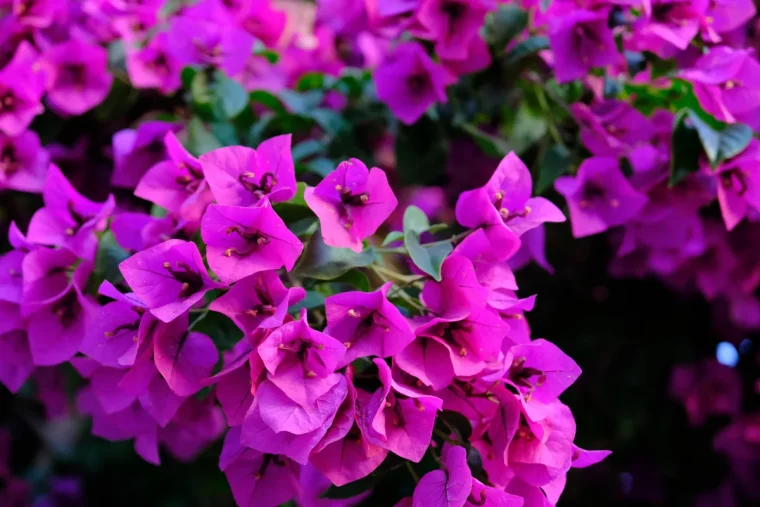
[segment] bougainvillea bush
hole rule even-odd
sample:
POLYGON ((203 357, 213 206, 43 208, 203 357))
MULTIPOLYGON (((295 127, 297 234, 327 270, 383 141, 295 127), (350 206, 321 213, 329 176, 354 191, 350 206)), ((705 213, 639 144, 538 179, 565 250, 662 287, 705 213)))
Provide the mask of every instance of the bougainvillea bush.
POLYGON ((760 384, 755 334, 760 328, 760 70, 757 8, 752 0, 187 0, 0 0, 0 194, 4 240, 0 266, 0 381, 4 386, 0 419, 0 505, 145 505, 539 507, 570 505, 750 505, 760 501, 760 384))

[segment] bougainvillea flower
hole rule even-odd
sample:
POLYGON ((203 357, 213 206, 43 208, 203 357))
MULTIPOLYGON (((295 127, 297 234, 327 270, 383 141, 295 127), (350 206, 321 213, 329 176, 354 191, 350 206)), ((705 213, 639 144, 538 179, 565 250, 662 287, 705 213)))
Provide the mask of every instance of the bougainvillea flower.
POLYGON ((291 135, 287 134, 269 139, 261 143, 256 150, 239 146, 221 148, 202 155, 200 160, 205 176, 218 203, 224 205, 250 206, 257 204, 263 197, 268 197, 271 202, 280 202, 290 200, 296 193, 295 169, 291 151, 291 135))
POLYGON ((581 370, 578 365, 555 345, 543 339, 538 339, 526 344, 520 344, 510 348, 506 356, 505 362, 507 369, 504 379, 516 388, 521 397, 525 411, 531 419, 536 420, 544 419, 548 414, 540 411, 547 407, 579 377, 581 370), (533 399, 542 403, 532 403, 533 399))
POLYGON ((706 169, 718 179, 717 192, 723 218, 727 229, 732 231, 751 211, 760 212, 760 164, 760 142, 754 138, 747 149, 739 155, 719 166, 715 172, 706 169))
POLYGON ((0 255, 0 301, 18 304, 22 303, 23 281, 23 261, 27 253, 22 250, 12 250, 0 255))
POLYGON ((487 363, 497 360, 502 340, 507 334, 509 328, 495 312, 488 309, 483 308, 475 310, 464 319, 453 321, 447 319, 435 318, 417 327, 415 333, 418 338, 394 358, 402 370, 418 378, 421 382, 439 391, 449 385, 456 376, 467 376, 479 374, 485 367, 487 363))
POLYGON ((559 401, 554 400, 548 409, 541 411, 549 415, 539 421, 531 421, 524 413, 520 415, 520 421, 506 452, 509 465, 518 477, 530 485, 541 487, 550 483, 567 472, 572 465, 573 448, 576 426, 570 409, 559 401))
POLYGON ((301 487, 298 480, 299 466, 278 453, 272 454, 264 454, 245 447, 240 443, 241 435, 240 427, 230 429, 225 438, 219 466, 227 478, 234 498, 238 505, 247 506, 276 507, 300 495, 301 487))
POLYGON ((573 235, 578 238, 602 232, 613 226, 621 225, 638 214, 647 202, 647 197, 635 190, 622 173, 617 158, 594 157, 583 161, 575 177, 560 177, 555 182, 555 189, 566 198, 570 212, 573 235))
POLYGON ((79 259, 74 253, 66 249, 59 249, 37 248, 25 255, 22 260, 22 267, 19 278, 23 283, 20 303, 22 304, 22 313, 26 316, 40 308, 59 299, 70 289, 73 284, 84 286, 91 270, 91 265, 84 263, 77 265, 79 259))
POLYGON ((195 17, 189 14, 173 17, 167 37, 167 47, 182 66, 194 64, 211 65, 222 70, 228 75, 235 75, 243 69, 248 56, 253 50, 254 38, 244 30, 232 24, 231 20, 195 17))
POLYGON ((519 235, 546 222, 564 222, 565 218, 561 211, 547 199, 540 197, 532 197, 532 178, 529 170, 513 151, 503 159, 486 185, 474 190, 463 192, 457 201, 456 210, 457 222, 467 227, 477 227, 483 225, 503 224, 516 234, 519 235))
POLYGON ((187 462, 194 460, 207 448, 221 437, 225 430, 224 417, 221 410, 214 402, 213 397, 208 396, 203 399, 192 397, 186 398, 173 419, 166 427, 159 429, 159 440, 168 451, 180 461, 187 462))
POLYGON ((393 381, 390 369, 383 359, 375 359, 374 363, 378 368, 378 373, 382 386, 370 396, 363 391, 359 393, 359 402, 363 412, 359 415, 363 433, 370 443, 387 449, 401 457, 416 462, 420 461, 429 447, 437 411, 442 407, 442 400, 434 396, 423 395, 393 381))
POLYGON ((465 507, 524 507, 524 499, 518 495, 508 493, 499 488, 487 486, 473 477, 471 491, 465 503, 465 507))
POLYGON ((150 248, 170 239, 183 236, 183 229, 187 224, 182 221, 178 221, 176 216, 168 215, 162 218, 155 217, 147 213, 135 212, 121 212, 114 215, 109 224, 109 229, 113 234, 114 238, 119 245, 126 250, 134 252, 150 248))
POLYGON ((669 391, 671 396, 683 403, 691 426, 701 426, 710 415, 724 415, 734 416, 741 412, 742 400, 742 388, 741 379, 737 371, 731 367, 720 364, 714 359, 709 359, 698 363, 676 365, 672 370, 669 391))
POLYGON ((95 233, 105 229, 107 219, 115 208, 115 199, 110 195, 105 203, 96 203, 82 196, 68 181, 57 166, 50 164, 43 192, 44 207, 37 211, 31 219, 27 235, 29 241, 45 245, 58 246, 67 248, 85 260, 94 261, 97 248, 97 238, 95 233))
POLYGON ((34 364, 43 366, 59 364, 69 360, 79 349, 89 323, 97 310, 97 306, 91 298, 83 294, 79 284, 73 282, 63 295, 36 311, 29 316, 28 333, 30 350, 34 364))
POLYGON ((285 394, 270 381, 264 381, 259 386, 253 403, 246 416, 242 426, 241 443, 261 452, 282 454, 303 465, 307 464, 309 455, 327 432, 347 394, 346 379, 341 375, 336 375, 338 382, 322 395, 312 399, 313 405, 309 407, 302 407, 289 400, 285 394), (297 432, 290 432, 288 428, 297 432))
POLYGON ((0 190, 7 189, 37 193, 42 191, 49 163, 49 156, 46 150, 42 148, 38 135, 32 131, 26 131, 17 136, 13 137, 0 133, 0 190))
POLYGON ((605 10, 595 11, 577 9, 560 16, 553 17, 550 21, 549 30, 549 38, 553 56, 555 75, 559 82, 563 83, 586 77, 591 69, 615 64, 622 58, 618 52, 613 33, 608 24, 608 14, 605 10))
POLYGON ((602 461, 608 456, 612 454, 612 452, 607 450, 594 450, 590 451, 582 449, 579 447, 573 444, 572 468, 586 468, 602 461))
POLYGON ((357 358, 370 356, 385 357, 393 356, 414 340, 414 334, 406 320, 396 306, 389 302, 387 297, 393 283, 388 282, 378 290, 370 293, 360 292, 346 292, 329 296, 325 301, 325 310, 328 324, 324 332, 343 343, 347 350, 339 367, 350 363, 357 358))
POLYGON ((218 359, 218 352, 211 338, 204 334, 196 332, 186 332, 179 336, 168 333, 163 333, 157 336, 154 341, 154 360, 157 368, 173 392, 181 396, 188 396, 197 392, 203 386, 201 381, 208 377, 213 369, 218 359))
POLYGON ((531 262, 533 262, 549 273, 554 274, 554 268, 549 262, 546 256, 546 232, 544 226, 540 226, 527 232, 520 237, 521 245, 519 250, 513 257, 509 259, 509 266, 511 270, 516 271, 527 265, 531 262))
POLYGON ((456 446, 444 446, 441 456, 442 469, 431 471, 421 478, 414 491, 412 507, 461 507, 465 505, 472 490, 473 484, 473 479, 467 460, 467 452, 464 447, 456 446))
POLYGON ((0 72, 0 131, 10 136, 16 136, 25 131, 35 117, 45 111, 41 101, 44 90, 44 73, 38 64, 29 64, 30 60, 36 60, 37 53, 29 43, 24 42, 19 45, 13 58, 0 72))
MULTIPOLYGON (((467 236, 455 249, 450 257, 462 256, 470 260, 474 266, 477 282, 488 290, 488 304, 496 308, 500 308, 498 301, 502 299, 504 291, 515 291, 518 287, 514 275, 509 264, 503 259, 510 258, 517 251, 517 247, 522 241, 513 233, 500 225, 496 225, 476 230, 467 236), (492 233, 498 231, 506 238, 511 238, 507 245, 506 250, 494 251, 494 243, 489 240, 489 228, 492 233)), ((530 231, 523 236, 529 235, 532 231, 530 231)))
POLYGON ((356 252, 361 252, 363 239, 374 234, 383 222, 389 217, 396 207, 398 202, 388 182, 385 172, 377 168, 370 169, 356 158, 339 164, 336 170, 327 175, 316 187, 307 188, 304 196, 308 205, 319 219, 321 226, 321 234, 326 244, 337 248, 350 248, 356 252))
POLYGON ((617 100, 607 100, 590 106, 580 103, 571 105, 571 112, 581 125, 581 140, 593 155, 601 156, 620 157, 626 156, 636 145, 650 142, 655 126, 641 113, 628 103, 617 100))
POLYGON ((54 0, 37 0, 33 1, 25 0, 12 0, 5 3, 12 5, 11 14, 20 24, 38 29, 49 27, 53 23, 55 15, 60 15, 61 8, 65 7, 54 0))
POLYGON ((134 87, 139 88, 157 89, 166 94, 174 93, 181 85, 181 65, 167 49, 167 37, 165 32, 161 32, 154 37, 143 47, 136 48, 131 45, 126 46, 126 66, 129 74, 130 82, 134 87))
POLYGON ((309 461, 315 467, 335 485, 341 486, 367 476, 375 470, 383 462, 389 451, 382 447, 372 444, 367 441, 357 420, 358 414, 356 409, 357 393, 352 383, 347 383, 348 392, 343 404, 340 406, 331 426, 323 438, 314 449, 309 461))
POLYGON ((273 9, 269 0, 262 1, 244 1, 241 8, 236 14, 237 21, 242 28, 269 47, 274 47, 280 39, 285 29, 287 21, 287 14, 279 10, 273 9))
POLYGON ((145 306, 141 302, 122 295, 108 282, 104 281, 99 290, 100 293, 108 297, 116 297, 115 301, 110 302, 100 308, 89 324, 86 334, 81 345, 81 351, 102 365, 114 368, 133 365, 136 356, 140 329, 143 318, 150 319, 154 318, 146 310, 145 306))
POLYGON ((700 28, 705 22, 705 8, 708 2, 685 0, 649 0, 644 6, 646 15, 637 22, 634 27, 633 47, 637 50, 648 50, 664 58, 675 56, 676 50, 685 50, 698 33, 700 28))
POLYGON ((248 339, 244 338, 230 350, 223 354, 223 366, 220 372, 204 381, 204 384, 215 384, 215 391, 216 397, 222 407, 229 426, 239 426, 244 422, 244 418, 253 401, 253 383, 252 372, 250 364, 256 354, 253 349, 253 345, 248 339))
POLYGON ((227 316, 247 335, 260 328, 269 329, 278 327, 283 324, 289 307, 303 299, 307 294, 301 287, 286 288, 275 271, 263 271, 239 280, 231 289, 211 303, 209 309, 227 316))
POLYGON ((149 249, 137 253, 120 264, 119 268, 123 276, 138 298, 144 302, 154 316, 164 322, 169 322, 184 313, 200 300, 207 291, 224 286, 212 281, 207 272, 197 246, 194 243, 180 240, 170 240, 149 249))
POLYGON ((694 84, 694 92, 703 108, 719 120, 731 123, 741 122, 746 123, 754 129, 760 128, 760 87, 757 83, 760 78, 760 65, 753 52, 743 49, 734 49, 724 46, 714 48, 698 59, 693 68, 682 71, 680 75, 694 84))
POLYGON ((178 130, 179 124, 160 121, 147 121, 140 124, 137 129, 127 129, 117 132, 113 137, 114 172, 111 181, 113 186, 134 189, 142 177, 150 168, 166 159, 167 155, 164 143, 164 138, 168 132, 178 130))
POLYGON ((9 390, 13 393, 17 392, 30 376, 34 368, 29 344, 26 332, 22 329, 18 329, 0 334, 0 382, 9 390))
POLYGON ((485 307, 489 291, 478 282, 473 264, 467 257, 456 255, 451 255, 444 260, 441 269, 441 281, 437 282, 433 280, 426 281, 421 296, 425 305, 441 317, 454 320, 463 319, 475 309, 485 307))
POLYGON ((756 12, 756 8, 753 0, 717 0, 709 2, 706 13, 705 20, 711 29, 720 34, 727 33, 737 29, 743 26, 755 16, 756 12))
POLYGON ((113 79, 112 74, 108 70, 108 54, 105 48, 73 39, 53 46, 42 56, 48 80, 48 87, 47 98, 51 106, 56 110, 65 114, 80 115, 98 105, 105 99, 110 90, 113 79))
POLYGON ((213 196, 205 179, 199 160, 187 152, 176 137, 175 133, 171 131, 165 135, 164 141, 169 160, 161 162, 150 168, 140 180, 134 192, 136 196, 152 202, 190 222, 196 222, 200 220, 206 208, 213 200, 213 196))
POLYGON ((338 380, 339 375, 333 373, 345 355, 346 349, 338 340, 321 332, 311 329, 306 320, 306 312, 304 308, 299 319, 285 324, 270 334, 258 347, 259 354, 268 374, 268 378, 294 401, 301 406, 309 406, 313 401, 332 388, 338 380))
POLYGON ((375 71, 374 76, 378 98, 387 105, 399 120, 407 124, 413 124, 435 103, 447 103, 446 87, 455 81, 455 77, 429 57, 422 46, 416 42, 406 42, 399 45, 375 71))
POLYGON ((467 51, 473 39, 477 37, 487 14, 496 4, 490 0, 423 0, 420 5, 415 15, 416 22, 424 28, 416 34, 422 38, 435 41, 435 53, 443 59, 462 60, 468 56, 467 51))
POLYGON ((230 283, 259 272, 284 267, 290 272, 303 249, 303 243, 288 228, 272 207, 271 203, 266 199, 253 207, 213 205, 209 206, 202 220, 201 235, 207 246, 207 259, 210 267, 224 283, 230 283))

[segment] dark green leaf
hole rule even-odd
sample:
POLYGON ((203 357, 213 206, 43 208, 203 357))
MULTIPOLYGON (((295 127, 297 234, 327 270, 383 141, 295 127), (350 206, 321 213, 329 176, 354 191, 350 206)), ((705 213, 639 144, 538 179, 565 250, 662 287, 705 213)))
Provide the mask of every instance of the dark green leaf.
POLYGON ((376 471, 363 478, 340 487, 332 485, 323 495, 324 498, 333 499, 346 499, 351 498, 374 488, 380 478, 376 471))
POLYGON ((420 235, 431 227, 427 218, 422 210, 415 206, 409 206, 405 211, 403 220, 404 224, 404 243, 412 260, 417 267, 437 280, 441 281, 441 265, 446 257, 453 251, 453 246, 448 242, 441 242, 424 245, 420 244, 420 235))
POLYGON ((248 105, 249 96, 244 88, 237 82, 227 77, 224 73, 217 71, 214 75, 214 82, 212 88, 212 95, 219 105, 226 119, 230 119, 235 117, 243 111, 248 105))
POLYGON ((306 184, 302 182, 298 182, 295 196, 290 201, 273 204, 273 208, 278 215, 289 225, 309 217, 313 217, 313 212, 307 206, 304 195, 306 184))
POLYGON ((715 129, 701 119, 699 115, 693 111, 689 110, 689 117, 699 136, 703 148, 713 168, 717 167, 720 163, 741 153, 748 146, 752 139, 753 133, 751 128, 746 125, 740 124, 733 124, 725 126, 721 129, 715 129))
POLYGON ((187 90, 191 90, 193 80, 198 71, 195 67, 187 66, 182 69, 181 74, 181 78, 183 89, 187 90))
MULTIPOLYGON (((214 342, 221 351, 230 350, 242 339, 243 335, 242 331, 235 325, 233 321, 221 313, 214 312, 210 312, 193 326, 193 331, 201 332, 211 337, 214 342)), ((191 315, 191 319, 196 318, 191 315)))
POLYGON ((249 93, 249 101, 252 102, 261 104, 278 114, 286 114, 287 111, 282 101, 272 93, 262 90, 257 90, 249 93))
POLYGON ((572 156, 566 146, 557 144, 552 146, 546 150, 539 166, 539 173, 536 188, 537 193, 542 194, 549 189, 557 178, 567 173, 570 168, 572 160, 572 156))
POLYGON ((508 66, 513 66, 517 64, 526 57, 533 55, 543 50, 549 49, 549 41, 547 37, 543 36, 532 36, 527 39, 516 44, 506 55, 505 64, 508 66))
POLYGON ((337 168, 337 164, 331 160, 327 158, 322 157, 311 161, 307 164, 311 171, 321 176, 325 177, 331 172, 337 168))
POLYGON ((306 293, 306 297, 298 303, 289 308, 289 312, 294 314, 300 312, 300 310, 304 308, 309 310, 323 306, 325 301, 325 296, 318 292, 309 289, 306 293))
POLYGON ((508 143, 503 139, 497 136, 488 133, 481 130, 476 126, 469 123, 461 124, 461 129, 468 133, 486 155, 497 158, 503 158, 510 150, 508 143))
POLYGON ((234 146, 239 144, 239 140, 237 132, 232 124, 225 122, 213 122, 210 126, 211 132, 214 137, 219 140, 220 143, 225 146, 234 146))
POLYGON ((356 269, 352 269, 339 277, 332 281, 332 283, 340 283, 349 285, 362 292, 370 292, 372 288, 370 281, 365 273, 356 269))
POLYGON ((118 266, 122 261, 128 258, 130 254, 116 242, 114 235, 110 230, 106 230, 102 235, 98 243, 98 247, 95 264, 95 272, 98 277, 116 283, 122 279, 118 266))
POLYGON ((349 249, 330 247, 324 243, 320 229, 317 229, 308 242, 299 262, 294 271, 299 276, 324 280, 332 280, 339 277, 351 269, 357 267, 365 267, 373 263, 376 258, 376 253, 374 249, 370 248, 360 253, 356 253, 349 249))
POLYGON ((472 433, 472 427, 468 419, 461 413, 449 410, 443 410, 439 416, 446 424, 447 428, 454 430, 457 434, 457 438, 462 441, 468 441, 472 433))
POLYGON ((675 125, 672 137, 672 147, 670 177, 669 183, 671 187, 678 183, 689 175, 699 170, 700 141, 700 137, 696 129, 685 121, 689 116, 689 110, 682 110, 676 117, 675 125))
POLYGON ((334 136, 339 134, 342 132, 350 130, 350 126, 346 120, 337 112, 329 109, 318 108, 310 112, 309 116, 314 119, 321 128, 328 134, 334 136))
POLYGON ((529 17, 527 11, 513 4, 502 4, 487 20, 485 26, 485 39, 489 45, 493 47, 498 54, 502 53, 510 41, 527 27, 529 17))
POLYGON ((315 139, 308 139, 295 145, 292 149, 293 160, 298 162, 324 152, 325 148, 324 143, 315 139))
POLYGON ((440 122, 434 122, 427 116, 425 116, 412 126, 401 126, 396 139, 395 148, 397 163, 397 169, 403 184, 412 184, 429 185, 437 183, 443 174, 446 165, 449 146, 446 134, 440 122))
POLYGON ((223 146, 219 141, 206 127, 202 120, 198 117, 194 117, 187 123, 187 147, 193 154, 200 155, 223 146))

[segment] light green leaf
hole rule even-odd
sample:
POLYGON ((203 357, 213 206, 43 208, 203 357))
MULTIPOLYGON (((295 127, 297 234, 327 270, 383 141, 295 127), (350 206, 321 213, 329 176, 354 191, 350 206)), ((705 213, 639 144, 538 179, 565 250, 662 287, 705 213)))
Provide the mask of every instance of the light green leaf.
POLYGON ((415 265, 420 269, 431 276, 437 281, 441 281, 441 266, 446 257, 453 251, 453 246, 448 242, 440 242, 423 245, 420 242, 420 235, 431 227, 427 218, 422 210, 415 206, 409 206, 405 211, 403 220, 404 224, 404 243, 411 258, 415 265))

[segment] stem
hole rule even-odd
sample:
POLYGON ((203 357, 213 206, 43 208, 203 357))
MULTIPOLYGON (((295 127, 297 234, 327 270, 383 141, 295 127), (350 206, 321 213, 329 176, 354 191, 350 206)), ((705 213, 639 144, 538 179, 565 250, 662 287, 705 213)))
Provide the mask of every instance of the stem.
MULTIPOLYGON (((369 266, 382 280, 386 281, 391 281, 388 275, 395 275, 403 278, 404 276, 388 270, 380 266, 374 265, 369 266)), ((411 306, 417 310, 422 314, 427 310, 421 305, 419 304, 408 294, 402 290, 398 292, 398 296, 411 306)), ((410 278, 409 276, 404 278, 410 278)))
POLYGON ((199 317, 192 322, 188 327, 188 331, 191 331, 196 325, 197 324, 206 318, 209 313, 209 309, 204 309, 199 317))
POLYGON ((372 265, 371 269, 376 272, 379 276, 385 280, 392 279, 400 281, 406 283, 417 281, 420 277, 416 275, 403 275, 394 271, 388 269, 382 266, 376 265, 372 265))
POLYGON ((404 247, 398 247, 394 248, 374 248, 377 253, 393 254, 397 253, 402 254, 406 254, 407 252, 406 248, 404 247))
POLYGON ((415 482, 415 484, 419 483, 420 478, 413 468, 410 462, 405 460, 405 464, 407 469, 415 482))

